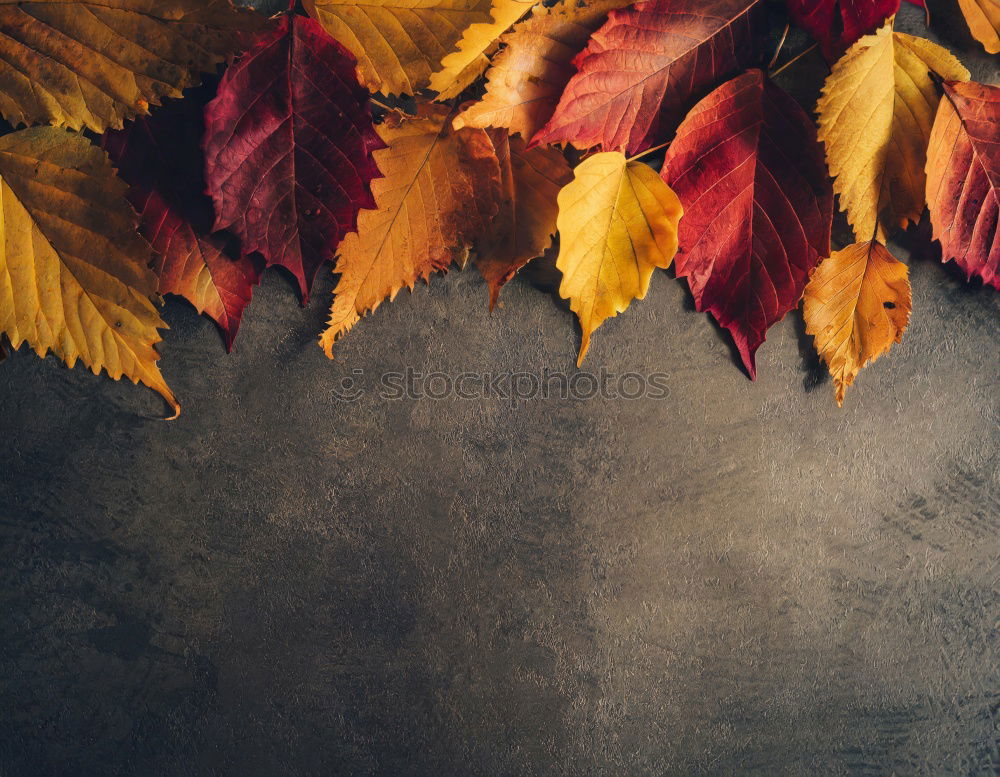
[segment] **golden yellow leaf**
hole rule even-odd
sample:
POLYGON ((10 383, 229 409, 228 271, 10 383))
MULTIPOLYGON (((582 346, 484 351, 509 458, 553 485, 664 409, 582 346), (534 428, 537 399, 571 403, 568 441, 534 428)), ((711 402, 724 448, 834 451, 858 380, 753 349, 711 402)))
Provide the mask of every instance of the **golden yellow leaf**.
POLYGON ((563 275, 559 290, 562 297, 570 300, 571 308, 578 316, 583 334, 578 360, 579 367, 588 350, 591 333, 606 319, 624 311, 633 299, 644 299, 654 268, 668 268, 677 250, 677 227, 682 214, 682 207, 676 195, 653 169, 639 161, 628 161, 620 152, 605 152, 592 155, 574 169, 574 179, 561 190, 558 197, 560 249, 556 265, 563 275))
POLYGON ((891 18, 880 30, 857 41, 831 69, 818 104, 819 138, 825 144, 827 162, 834 179, 834 188, 859 240, 885 239, 885 234, 918 218, 925 204, 925 162, 927 145, 940 93, 928 73, 933 72, 947 80, 968 80, 969 72, 946 50, 930 41, 893 31, 891 18))
POLYGON ((150 104, 159 105, 163 98, 180 97, 183 89, 198 84, 198 71, 210 71, 238 46, 241 34, 257 29, 264 19, 249 10, 237 10, 226 0, 39 0, 35 2, 0 2, 0 113, 14 125, 47 123, 102 132, 109 128, 121 128, 124 119, 147 113, 150 104))
POLYGON ((458 50, 447 55, 441 62, 442 69, 432 75, 429 86, 438 93, 438 99, 447 100, 457 96, 483 73, 489 65, 489 57, 498 47, 500 38, 508 29, 531 10, 535 3, 530 0, 493 0, 491 22, 473 24, 467 28, 458 44, 458 50))
POLYGON ((603 24, 610 10, 630 5, 630 0, 596 0, 584 3, 579 0, 564 0, 550 8, 536 5, 532 16, 517 24, 511 32, 500 39, 505 47, 495 58, 487 74, 486 95, 456 117, 455 127, 507 127, 512 135, 517 134, 529 139, 544 126, 554 111, 564 88, 575 72, 571 61, 583 49, 592 33, 603 24))
POLYGON ((465 29, 476 23, 491 24, 491 0, 369 0, 365 5, 352 0, 303 0, 307 12, 321 23, 328 32, 356 56, 362 82, 371 90, 393 95, 412 94, 427 85, 433 72, 439 68, 443 59, 454 50, 465 29))
POLYGON ((496 149, 501 172, 501 191, 500 208, 487 233, 477 244, 475 264, 489 285, 490 295, 489 307, 492 311, 502 287, 529 261, 542 255, 550 245, 555 232, 558 212, 557 197, 561 188, 571 180, 572 172, 561 151, 551 145, 527 149, 524 139, 508 136, 505 130, 491 130, 490 135, 496 149))
POLYGON ((331 359, 333 344, 367 312, 375 309, 385 298, 392 300, 402 287, 412 288, 418 279, 427 280, 433 271, 445 271, 453 261, 464 262, 473 239, 485 232, 498 207, 501 174, 493 146, 485 131, 473 129, 454 131, 448 122, 449 110, 443 106, 423 104, 417 117, 403 117, 393 112, 377 130, 388 147, 374 152, 375 161, 385 177, 373 180, 372 189, 378 208, 359 212, 357 232, 349 234, 341 243, 335 272, 340 274, 328 324, 319 342, 331 359))
POLYGON ((152 250, 136 232, 136 217, 125 198, 127 186, 117 177, 105 154, 81 136, 59 129, 40 127, 15 132, 0 138, 0 233, 4 244, 0 257, 0 328, 17 348, 25 341, 43 358, 49 349, 72 368, 78 358, 97 375, 103 369, 115 380, 125 376, 158 391, 177 413, 180 407, 156 366, 158 355, 153 345, 161 339, 157 330, 166 327, 150 299, 156 294, 157 280, 148 264, 152 250))
POLYGON ((842 405, 846 390, 853 382, 859 371, 890 348, 893 342, 900 342, 911 312, 911 295, 907 266, 894 258, 882 244, 876 241, 867 241, 853 244, 833 253, 818 266, 804 291, 804 315, 807 333, 814 336, 817 351, 825 361, 834 380, 838 405, 842 405))
POLYGON ((959 5, 972 35, 983 45, 987 52, 994 54, 1000 53, 1000 4, 995 0, 959 0, 959 5))

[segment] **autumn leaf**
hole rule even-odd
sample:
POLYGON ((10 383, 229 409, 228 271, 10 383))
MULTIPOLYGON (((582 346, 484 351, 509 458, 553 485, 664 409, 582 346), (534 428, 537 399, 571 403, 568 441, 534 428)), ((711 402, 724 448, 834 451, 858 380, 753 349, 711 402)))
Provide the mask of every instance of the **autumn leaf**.
POLYGON ((814 336, 816 348, 826 363, 834 379, 837 404, 842 406, 845 393, 861 369, 887 351, 894 342, 900 342, 911 312, 911 294, 907 267, 893 256, 880 242, 871 241, 856 243, 832 254, 820 263, 804 290, 804 315, 807 334, 814 336))
POLYGON ((607 22, 595 33, 584 51, 573 61, 578 71, 570 80, 550 121, 532 138, 532 144, 571 143, 578 148, 600 147, 605 151, 624 150, 631 154, 647 149, 674 127, 686 105, 723 79, 734 75, 759 59, 767 8, 762 0, 650 0, 631 7, 610 12, 607 22))
POLYGON ((650 166, 638 161, 629 161, 620 152, 602 152, 589 157, 574 169, 574 178, 558 195, 560 248, 556 263, 563 276, 559 291, 579 318, 582 336, 577 365, 581 365, 589 347, 591 334, 607 319, 625 311, 633 299, 643 299, 647 293, 653 269, 668 267, 678 249, 678 223, 683 212, 677 197, 650 166))
POLYGON ((578 0, 563 0, 552 7, 536 6, 531 17, 516 25, 511 32, 500 39, 504 47, 496 56, 487 72, 486 93, 482 99, 468 107, 454 119, 455 127, 501 127, 509 129, 510 134, 530 138, 544 126, 554 112, 564 88, 576 71, 571 61, 585 46, 591 34, 605 22, 608 11, 630 4, 629 0, 597 0, 585 3, 578 0))
POLYGON ((477 242, 475 264, 489 285, 490 295, 489 307, 492 311, 502 287, 528 262, 544 253, 551 243, 555 232, 558 212, 557 199, 560 189, 572 179, 572 173, 564 157, 557 149, 550 147, 526 149, 523 138, 511 137, 503 130, 493 130, 489 133, 496 150, 501 176, 501 192, 498 215, 492 220, 486 235, 477 242))
POLYGON ((787 7, 794 23, 811 34, 819 43, 824 56, 830 61, 835 60, 862 36, 872 33, 899 10, 901 0, 786 0, 787 7))
POLYGON ((330 34, 352 52, 357 59, 362 82, 373 92, 380 91, 389 95, 411 94, 428 85, 432 74, 440 68, 443 59, 455 50, 466 29, 475 24, 492 25, 491 0, 371 0, 363 4, 350 0, 302 0, 307 12, 321 23, 330 34))
POLYGON ((438 93, 438 100, 446 100, 457 96, 482 75, 490 64, 489 59, 499 45, 500 37, 514 24, 529 12, 534 4, 531 0, 493 0, 491 22, 472 24, 465 30, 456 50, 444 58, 441 63, 442 69, 431 75, 429 87, 438 93))
POLYGON ((157 329, 166 328, 150 298, 156 294, 156 278, 149 266, 150 248, 136 231, 134 214, 125 197, 126 186, 115 174, 104 153, 81 136, 61 129, 42 127, 23 130, 0 137, 0 195, 4 249, 0 254, 0 327, 16 349, 25 341, 42 358, 50 350, 72 368, 79 359, 97 375, 104 369, 115 381, 123 376, 156 390, 178 414, 180 406, 158 370, 155 344, 161 340, 157 329))
POLYGON ((148 113, 149 106, 169 97, 180 97, 182 89, 198 84, 198 72, 211 71, 240 45, 242 38, 262 25, 263 18, 248 10, 237 11, 228 0, 93 0, 17 2, 0 1, 0 113, 13 124, 48 123, 103 132, 109 128, 121 128, 124 119, 148 113))
POLYGON ((178 294, 216 322, 223 334, 227 350, 231 350, 245 308, 260 275, 258 265, 247 256, 232 258, 226 253, 224 236, 210 234, 214 217, 211 200, 206 196, 200 143, 204 127, 203 110, 214 89, 203 86, 186 94, 183 100, 170 102, 151 117, 139 117, 121 130, 108 131, 102 138, 102 146, 109 154, 120 175, 129 185, 129 200, 140 216, 140 230, 154 249, 153 269, 157 276, 159 294, 178 294))
POLYGON ((687 277, 698 310, 710 312, 731 333, 751 378, 756 377, 755 354, 769 327, 797 305, 812 267, 829 253, 833 196, 812 122, 793 99, 766 78, 760 70, 752 70, 719 87, 699 103, 684 120, 666 154, 661 175, 676 192, 686 212, 679 231, 680 247, 675 264, 678 277, 687 277))
POLYGON ((421 104, 416 117, 404 117, 394 111, 378 129, 387 148, 375 152, 376 160, 385 177, 374 181, 372 187, 378 209, 360 211, 357 233, 349 234, 340 247, 335 272, 340 275, 327 328, 319 342, 330 358, 334 343, 364 315, 406 287, 411 289, 418 279, 428 280, 432 272, 446 270, 454 259, 464 259, 474 239, 485 232, 497 211, 500 192, 500 170, 492 142, 484 131, 476 129, 455 130, 449 126, 450 111, 443 106, 421 104))
POLYGON ((1000 4, 995 0, 958 0, 960 8, 972 35, 983 45, 987 52, 994 54, 1000 53, 1000 4))
POLYGON ((1000 88, 977 83, 944 83, 945 99, 941 100, 931 134, 927 155, 927 197, 934 237, 941 242, 944 262, 953 258, 969 279, 974 275, 1000 290, 1000 241, 997 236, 1000 219, 1000 88))
POLYGON ((924 39, 892 31, 891 19, 874 34, 861 39, 833 66, 818 103, 819 137, 825 145, 827 164, 835 179, 834 188, 859 240, 866 241, 875 237, 884 241, 886 234, 919 218, 925 203, 924 165, 927 144, 940 94, 929 73, 933 72, 945 79, 966 80, 970 73, 948 51, 924 39))
POLYGON ((216 208, 215 229, 230 229, 241 238, 243 253, 259 252, 269 265, 280 265, 295 275, 305 304, 318 268, 333 256, 337 245, 356 225, 359 208, 375 206, 369 185, 378 172, 370 152, 383 146, 372 125, 367 92, 356 83, 354 58, 314 21, 305 17, 285 15, 224 73, 216 98, 206 106, 205 158, 207 186, 216 208))

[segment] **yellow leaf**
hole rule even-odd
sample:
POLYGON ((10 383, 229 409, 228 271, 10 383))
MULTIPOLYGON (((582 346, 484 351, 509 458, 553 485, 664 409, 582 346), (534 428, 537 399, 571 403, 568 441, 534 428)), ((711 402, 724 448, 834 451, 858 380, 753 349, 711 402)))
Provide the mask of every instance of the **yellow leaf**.
POLYGON ((135 215, 125 198, 126 184, 117 178, 105 154, 79 135, 43 126, 0 137, 0 234, 4 243, 0 258, 0 328, 17 348, 25 341, 43 358, 49 349, 72 368, 78 358, 97 375, 103 368, 115 381, 124 375, 159 392, 178 413, 179 405, 157 369, 155 344, 161 339, 156 329, 166 327, 150 299, 156 293, 157 279, 148 266, 151 250, 136 232, 135 215))
POLYGON ((0 0, 0 113, 14 125, 44 123, 101 131, 122 127, 123 120, 148 113, 149 104, 159 105, 163 98, 180 97, 183 89, 199 84, 198 71, 210 71, 238 46, 241 34, 257 29, 264 19, 249 10, 236 11, 228 0, 94 0, 15 2, 0 0))
POLYGON ((554 146, 544 146, 527 149, 524 139, 510 138, 504 130, 491 130, 490 135, 494 142, 500 167, 502 193, 499 212, 493 220, 487 233, 477 244, 475 263, 489 286, 490 292, 489 308, 493 309, 501 288, 529 261, 542 255, 550 245, 555 232, 558 212, 557 199, 559 191, 573 176, 563 154, 554 146))
POLYGON ((531 0, 493 0, 492 22, 473 24, 467 28, 458 44, 458 50, 447 55, 441 62, 442 69, 432 75, 429 86, 438 93, 438 99, 447 100, 457 96, 483 73, 489 65, 489 56, 498 48, 500 36, 531 10, 534 4, 531 0))
POLYGON ((560 249, 556 265, 563 275, 559 291, 562 297, 570 300, 571 308, 578 316, 583 334, 578 360, 579 367, 588 350, 591 333, 605 320, 626 310, 632 299, 644 299, 654 268, 668 268, 677 250, 677 230, 682 208, 677 196, 652 168, 639 161, 628 161, 619 151, 592 155, 574 169, 574 179, 561 190, 558 197, 560 249))
POLYGON ((564 88, 575 71, 571 61, 583 49, 592 33, 603 24, 610 10, 630 5, 630 0, 595 0, 585 3, 575 0, 563 0, 552 7, 536 6, 531 17, 517 24, 512 31, 500 39, 505 47, 495 58, 487 74, 486 95, 456 117, 455 127, 507 127, 512 135, 517 134, 529 139, 546 124, 555 109, 564 88))
POLYGON ((371 90, 393 95, 414 93, 428 84, 431 74, 440 67, 442 60, 455 49, 465 29, 474 24, 491 22, 490 0, 370 0, 363 4, 350 0, 303 0, 307 12, 321 23, 328 32, 356 56, 362 82, 371 90))
POLYGON ((388 147, 374 152, 376 162, 384 177, 373 180, 372 189, 378 208, 359 212, 357 232, 349 234, 341 243, 335 273, 340 274, 328 325, 319 342, 332 359, 332 346, 367 312, 373 310, 386 298, 392 300, 402 287, 412 288, 418 279, 427 280, 433 271, 445 271, 454 260, 463 263, 474 238, 485 232, 498 207, 500 171, 493 145, 484 131, 471 129, 453 131, 447 121, 450 112, 444 106, 419 105, 419 116, 411 118, 392 113, 377 130, 388 147))
POLYGON ((831 69, 818 104, 820 140, 825 144, 827 162, 834 179, 834 188, 859 240, 885 239, 885 234, 918 218, 925 204, 925 164, 927 143, 939 99, 938 89, 928 73, 933 72, 947 80, 968 80, 969 72, 945 49, 927 40, 892 31, 892 18, 880 30, 857 41, 831 69))
POLYGON ((972 35, 983 45, 987 52, 994 54, 1000 53, 1000 4, 995 0, 959 0, 959 5, 972 35))
POLYGON ((887 351, 894 342, 900 342, 911 312, 911 295, 907 266, 894 258, 882 244, 875 241, 854 243, 843 250, 834 252, 818 266, 804 291, 804 315, 807 333, 814 336, 816 349, 828 366, 835 383, 837 404, 842 406, 845 393, 861 369, 887 351))

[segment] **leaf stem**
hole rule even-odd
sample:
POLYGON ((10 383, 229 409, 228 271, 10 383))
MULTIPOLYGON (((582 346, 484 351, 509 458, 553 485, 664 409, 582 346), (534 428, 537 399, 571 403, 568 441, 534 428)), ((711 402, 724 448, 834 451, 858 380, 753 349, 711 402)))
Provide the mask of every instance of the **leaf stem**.
POLYGON ((790 29, 790 24, 786 24, 777 47, 773 56, 768 65, 768 70, 774 67, 785 42, 790 29))
POLYGON ((772 79, 803 57, 811 52, 818 47, 818 43, 815 43, 804 50, 780 67, 769 74, 772 79))
POLYGON ((645 150, 631 157, 627 158, 627 162, 635 161, 643 157, 666 147, 670 144, 670 140, 666 142, 662 143, 645 150))
POLYGON ((371 95, 369 97, 369 101, 385 110, 390 112, 396 110, 379 100, 375 96, 371 95))

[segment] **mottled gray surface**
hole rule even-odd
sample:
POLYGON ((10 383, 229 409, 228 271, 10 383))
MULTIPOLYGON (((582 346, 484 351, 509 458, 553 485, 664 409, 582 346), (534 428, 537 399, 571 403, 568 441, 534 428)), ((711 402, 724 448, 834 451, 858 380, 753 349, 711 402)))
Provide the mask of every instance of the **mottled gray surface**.
POLYGON ((454 274, 382 308, 344 339, 332 364, 315 344, 333 279, 322 272, 312 307, 299 309, 285 276, 269 273, 255 295, 234 355, 225 356, 213 325, 176 300, 168 302, 164 372, 185 406, 176 422, 151 420, 165 409, 153 394, 18 352, 1 367, 3 485, 0 506, 0 768, 1 777, 68 775, 296 777, 308 775, 990 775, 1000 773, 1000 649, 997 644, 1000 501, 998 410, 1000 294, 965 283, 928 253, 895 248, 912 271, 914 315, 903 343, 862 375, 840 411, 796 314, 775 327, 759 354, 760 379, 753 384, 734 366, 727 343, 706 316, 693 312, 684 285, 658 272, 646 300, 596 333, 588 368, 668 374, 669 396, 659 400, 383 400, 371 392, 354 403, 337 402, 331 390, 359 368, 358 385, 372 389, 384 370, 572 371, 579 334, 569 313, 519 278, 503 293, 504 308, 488 316, 484 283, 472 272, 454 274))

